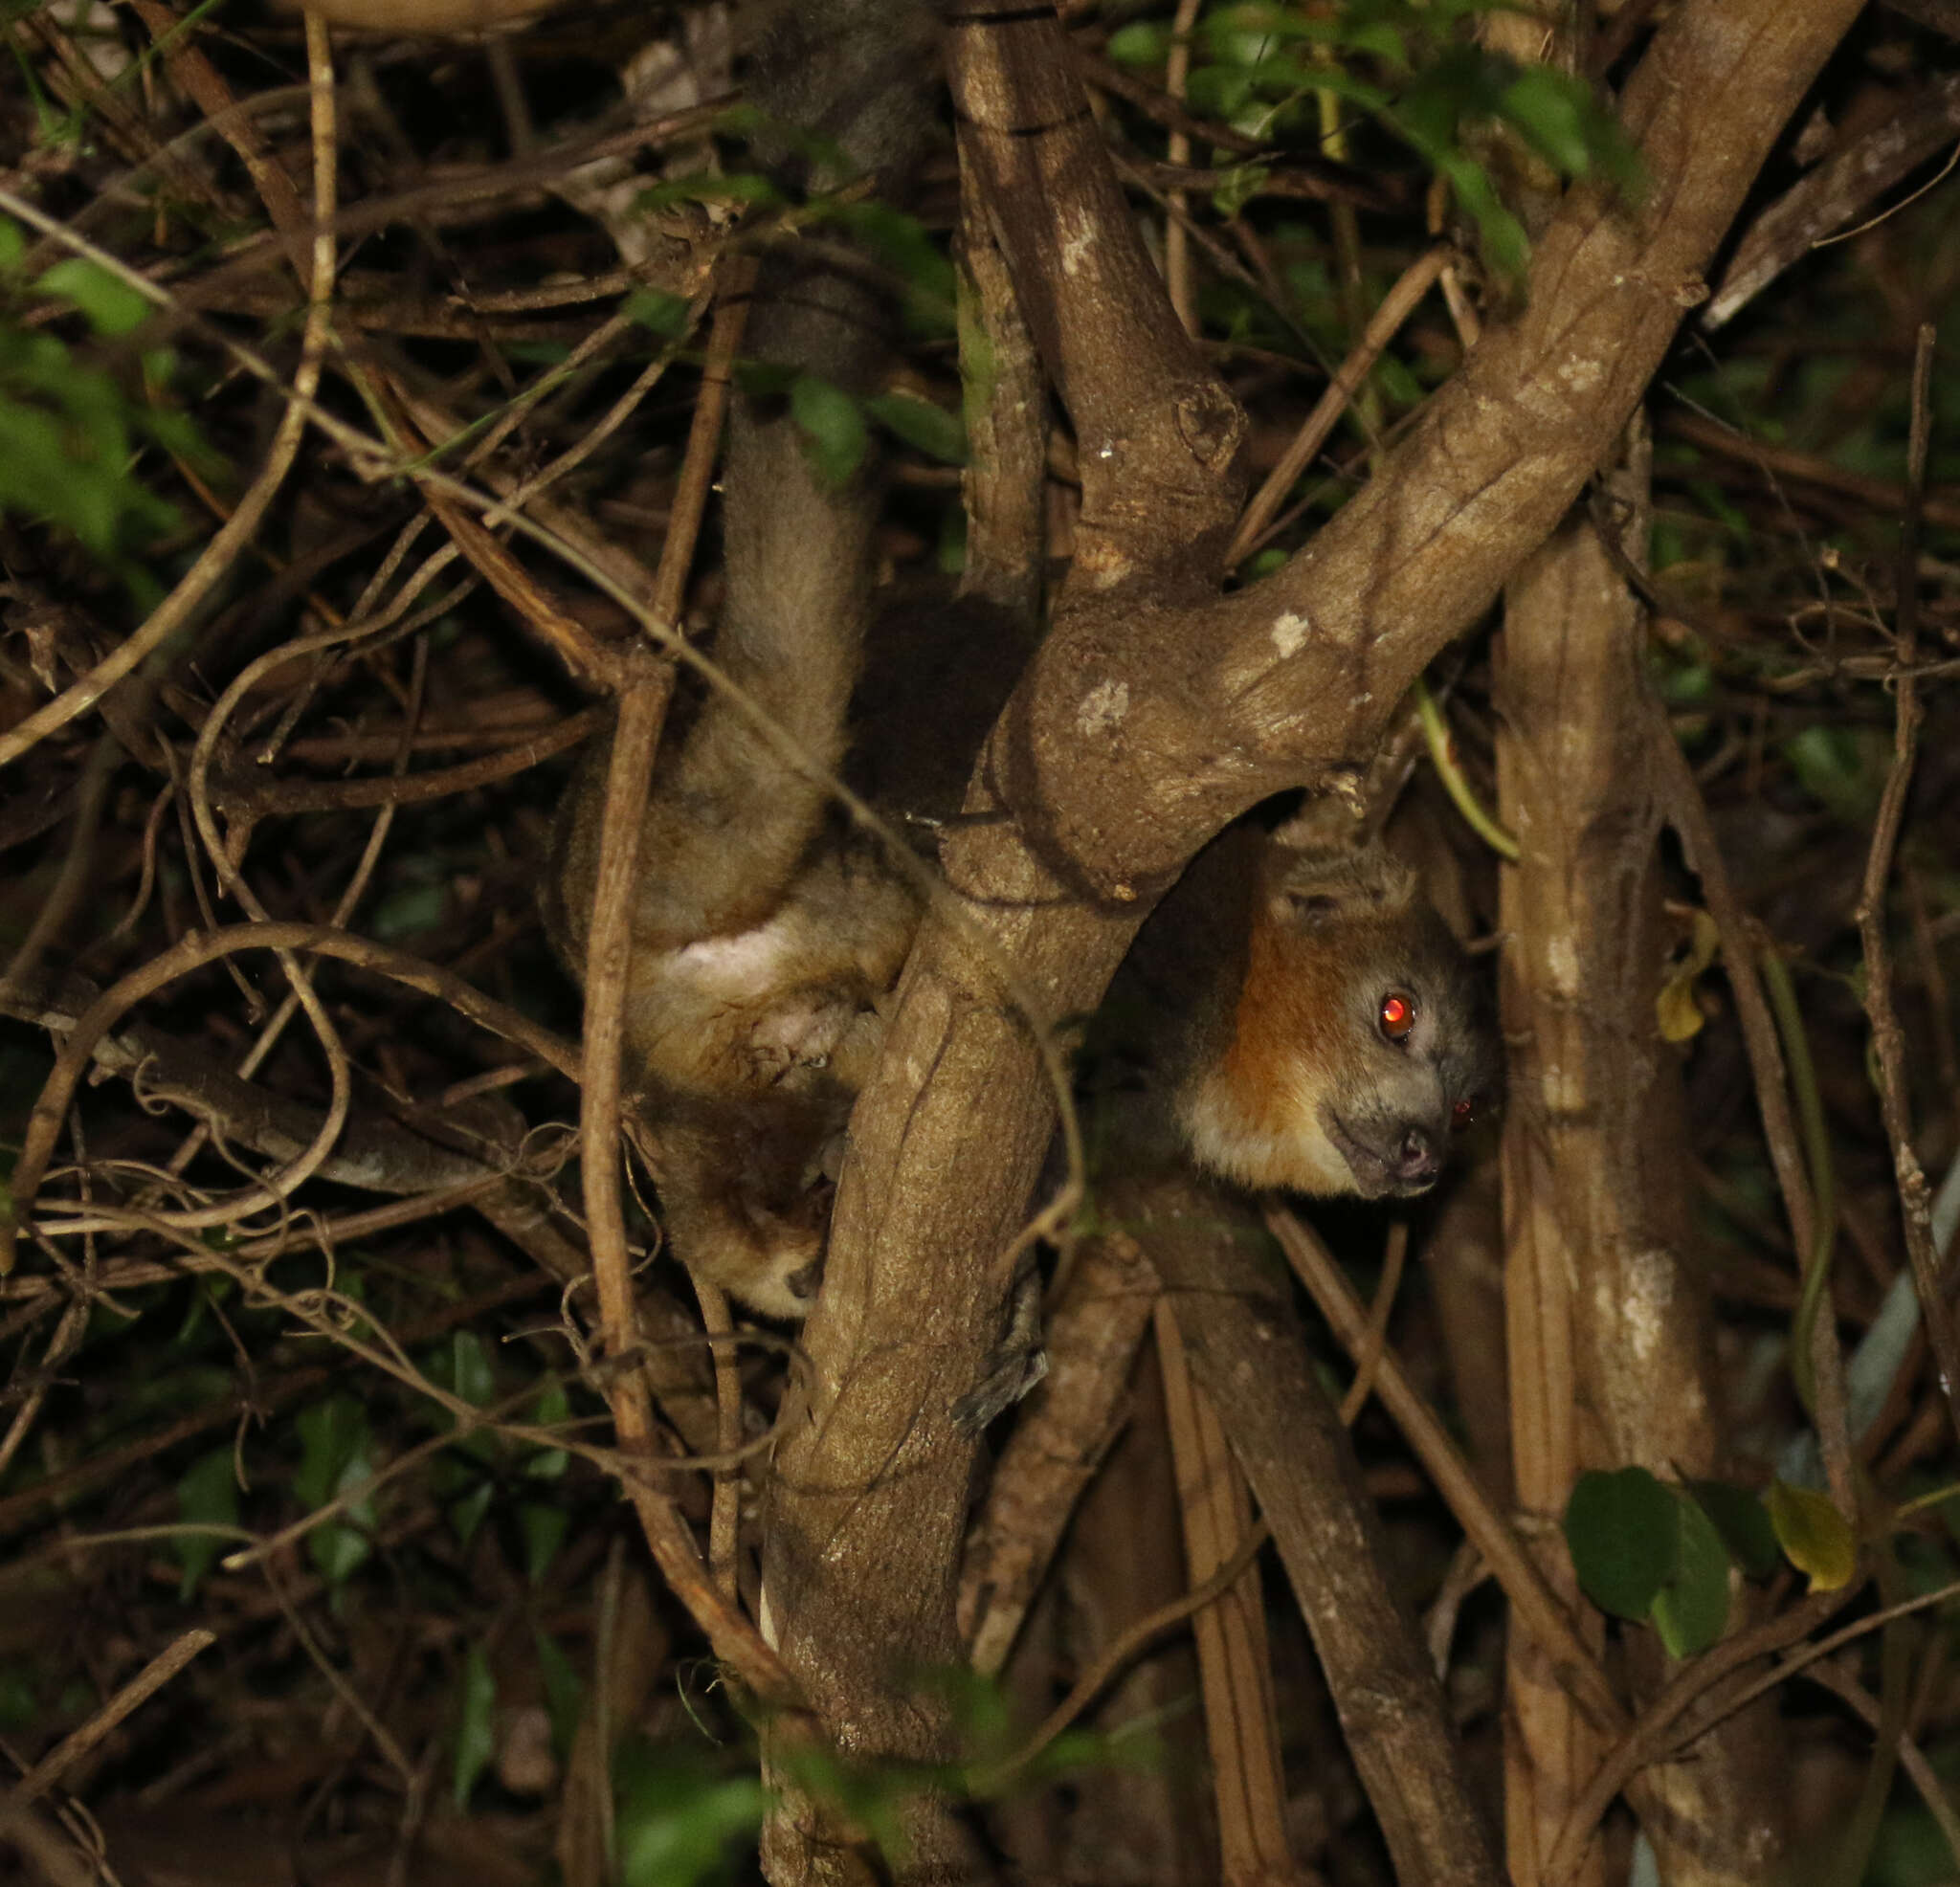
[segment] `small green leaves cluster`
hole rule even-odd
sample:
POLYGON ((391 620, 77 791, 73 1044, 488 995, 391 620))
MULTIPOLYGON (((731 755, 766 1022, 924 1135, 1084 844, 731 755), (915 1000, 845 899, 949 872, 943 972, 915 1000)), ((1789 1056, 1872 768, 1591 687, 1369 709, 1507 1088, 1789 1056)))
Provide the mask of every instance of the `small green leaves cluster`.
MULTIPOLYGON (((820 237, 826 227, 845 233, 881 269, 897 291, 906 325, 915 335, 949 340, 955 332, 956 295, 952 265, 917 218, 879 202, 826 196, 793 208, 770 179, 751 173, 673 180, 644 196, 645 206, 683 199, 784 211, 803 230, 820 237)), ((911 395, 890 392, 863 399, 821 378, 747 360, 737 367, 738 384, 750 396, 785 398, 814 475, 828 490, 847 485, 866 457, 874 425, 919 453, 947 464, 963 466, 969 453, 961 415, 911 395)), ((688 303, 671 295, 639 292, 629 301, 628 312, 663 341, 679 338, 689 321, 688 303)), ((749 115, 730 116, 736 129, 747 126, 749 115)))
MULTIPOLYGON (((1445 0, 1436 7, 1400 0, 1351 0, 1335 10, 1313 9, 1279 0, 1236 0, 1202 13, 1194 32, 1188 95, 1194 109, 1256 139, 1315 143, 1321 135, 1320 98, 1339 98, 1390 131, 1447 181, 1475 226, 1489 262, 1509 277, 1522 272, 1529 254, 1523 227, 1504 206, 1465 134, 1492 124, 1512 132, 1561 178, 1598 181, 1626 194, 1638 189, 1638 164, 1624 132, 1582 80, 1546 66, 1526 66, 1472 44, 1461 30, 1470 16, 1488 10, 1487 0, 1445 0)), ((1111 56, 1136 65, 1160 65, 1169 48, 1169 29, 1155 20, 1123 28, 1110 41, 1111 56)))
POLYGON ((1641 1467, 1612 1472, 1589 1472, 1580 1477, 1567 1505, 1563 1529, 1581 1588, 1599 1610, 1627 1620, 1651 1623, 1672 1657, 1692 1657, 1719 1640, 1727 1625, 1731 1568, 1750 1578, 1768 1578, 1786 1560, 1810 1575, 1814 1590, 1845 1585, 1854 1570, 1856 1552, 1851 1527, 1822 1493, 1775 1481, 1765 1498, 1725 1481, 1698 1479, 1667 1483, 1641 1467))
MULTIPOLYGON (((569 1528, 569 1515, 562 1502, 545 1498, 551 1486, 564 1478, 571 1458, 566 1451, 508 1436, 493 1424, 461 1432, 461 1424, 444 1411, 439 1424, 458 1432, 456 1446, 443 1451, 433 1464, 436 1492, 443 1498, 458 1543, 466 1546, 495 1504, 513 1521, 522 1546, 526 1576, 534 1585, 542 1580, 556 1558, 569 1528)), ((481 1336, 463 1329, 423 1362, 428 1377, 472 1408, 491 1414, 496 1388, 490 1355, 481 1336)), ((515 1417, 537 1427, 560 1426, 570 1419, 569 1399, 562 1384, 546 1381, 515 1417)))
POLYGON ((124 361, 100 366, 89 355, 132 335, 153 310, 140 292, 90 260, 68 257, 30 280, 25 278, 26 243, 19 226, 0 217, 0 514, 61 530, 129 583, 147 588, 136 554, 177 522, 177 511, 138 475, 144 450, 154 447, 207 465, 211 458, 189 417, 163 405, 159 395, 175 369, 167 348, 123 349, 124 361), (78 318, 89 345, 73 344, 53 329, 49 317, 78 318), (133 395, 117 366, 134 362, 145 392, 133 395))
POLYGON ((612 1765, 617 1877, 624 1887, 705 1887, 733 1878, 732 1856, 752 1844, 768 1801, 752 1761, 737 1765, 704 1747, 655 1743, 635 1736, 622 1743, 612 1765))
POLYGON ((947 464, 963 465, 967 456, 964 426, 958 415, 912 396, 893 391, 862 399, 818 376, 750 363, 738 369, 738 380, 746 393, 758 397, 782 396, 802 437, 806 459, 818 481, 828 490, 840 490, 858 473, 869 450, 874 423, 907 446, 947 464))

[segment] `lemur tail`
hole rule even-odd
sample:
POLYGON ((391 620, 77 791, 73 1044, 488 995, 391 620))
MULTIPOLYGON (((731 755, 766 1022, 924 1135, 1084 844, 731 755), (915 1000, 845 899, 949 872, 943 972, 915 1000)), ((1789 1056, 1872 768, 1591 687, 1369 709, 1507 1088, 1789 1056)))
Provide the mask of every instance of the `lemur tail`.
MULTIPOLYGON (((752 715, 718 691, 708 699, 649 810, 640 877, 651 899, 670 908, 644 910, 649 928, 680 941, 743 929, 774 907, 823 817, 823 780, 842 760, 847 707, 861 658, 876 503, 863 467, 838 485, 823 480, 780 388, 734 401, 725 464, 724 527, 726 595, 713 657, 796 750, 794 759, 757 729, 752 715)), ((779 176, 820 190, 860 178, 886 198, 913 170, 932 125, 937 61, 933 18, 920 0, 809 0, 784 6, 764 38, 747 94, 766 121, 761 152, 779 176)), ((853 256, 843 231, 824 224, 777 245, 761 269, 743 353, 747 360, 864 397, 888 349, 889 301, 853 256)))

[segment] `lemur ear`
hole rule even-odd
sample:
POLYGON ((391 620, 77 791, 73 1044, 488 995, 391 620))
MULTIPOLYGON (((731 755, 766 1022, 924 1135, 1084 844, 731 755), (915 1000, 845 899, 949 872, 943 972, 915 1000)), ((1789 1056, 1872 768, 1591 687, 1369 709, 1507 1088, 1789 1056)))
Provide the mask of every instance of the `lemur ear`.
POLYGON ((1269 896, 1274 916, 1296 927, 1313 932, 1363 918, 1377 921, 1401 914, 1417 895, 1414 872, 1377 843, 1358 849, 1303 851, 1276 845, 1269 868, 1269 896))
POLYGON ((1308 928, 1324 927, 1336 920, 1347 907, 1339 898, 1323 891, 1311 892, 1283 886, 1281 893, 1288 914, 1308 928))

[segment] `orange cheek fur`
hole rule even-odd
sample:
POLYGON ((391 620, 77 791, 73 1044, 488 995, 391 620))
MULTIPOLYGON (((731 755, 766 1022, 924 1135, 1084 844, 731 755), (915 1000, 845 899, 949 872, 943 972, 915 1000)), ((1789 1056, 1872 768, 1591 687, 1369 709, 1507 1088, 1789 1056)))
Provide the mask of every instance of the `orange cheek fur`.
POLYGON ((1332 1001, 1341 953, 1337 947, 1310 946, 1268 921, 1256 921, 1249 941, 1247 967, 1234 1016, 1232 1040, 1218 1067, 1219 1082, 1247 1132, 1278 1135, 1297 1126, 1303 1069, 1313 1071, 1313 1089, 1323 1089, 1340 1063, 1340 1022, 1332 1001))

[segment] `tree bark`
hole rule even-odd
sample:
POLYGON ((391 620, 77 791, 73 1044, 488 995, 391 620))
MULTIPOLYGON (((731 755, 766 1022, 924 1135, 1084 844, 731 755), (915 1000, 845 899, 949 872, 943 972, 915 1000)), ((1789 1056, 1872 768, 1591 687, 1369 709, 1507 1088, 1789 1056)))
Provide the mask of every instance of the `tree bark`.
MULTIPOLYGON (((1520 840, 1521 860, 1504 877, 1503 1029, 1514 1050, 1503 1154, 1514 1447, 1520 1506, 1543 1521, 1541 1562, 1557 1590, 1577 1597, 1557 1524, 1578 1471, 1638 1464, 1662 1476, 1719 1475, 1726 1463, 1711 1303, 1687 1224, 1687 1117, 1677 1052, 1659 1035, 1656 1006, 1668 947, 1659 845, 1668 797, 1654 742, 1672 738, 1640 673, 1644 612, 1590 520, 1576 520, 1528 561, 1509 588, 1499 675, 1503 812, 1520 840)), ((1770 1701, 1721 1722, 1680 1760, 1646 1772, 1637 1805, 1669 1887, 1738 1887, 1772 1873, 1784 1837, 1770 1701)), ((1528 1887, 1603 1751, 1528 1646, 1514 1647, 1509 1673, 1508 1824, 1512 1878, 1528 1887)), ((1607 484, 1625 506, 1629 553, 1645 537, 1647 471, 1642 449, 1607 484)), ((1651 1632, 1636 1632, 1629 1648, 1637 1687, 1651 1697, 1670 1676, 1651 1632)), ((1599 1879, 1601 1849, 1595 1840, 1584 1877, 1599 1879)))
POLYGON ((1208 1390, 1274 1538, 1312 1640, 1356 1765, 1388 1846, 1398 1887, 1498 1887, 1503 1878, 1490 1834, 1473 1800, 1443 1695, 1414 1628, 1391 1593, 1383 1537, 1346 1431, 1316 1376, 1286 1273, 1228 1199, 1197 1180, 1175 1175, 1120 1196, 1135 1199, 1140 1239, 1152 1257, 1184 1334, 1194 1377, 1208 1390))

